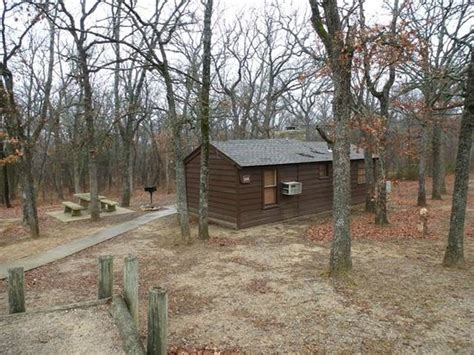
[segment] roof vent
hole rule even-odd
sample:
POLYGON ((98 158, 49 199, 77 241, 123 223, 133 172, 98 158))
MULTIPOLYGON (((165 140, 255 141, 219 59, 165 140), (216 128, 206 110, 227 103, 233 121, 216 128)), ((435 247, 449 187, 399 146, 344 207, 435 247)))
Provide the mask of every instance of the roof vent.
POLYGON ((305 157, 314 158, 314 156, 306 153, 296 153, 299 155, 305 157))

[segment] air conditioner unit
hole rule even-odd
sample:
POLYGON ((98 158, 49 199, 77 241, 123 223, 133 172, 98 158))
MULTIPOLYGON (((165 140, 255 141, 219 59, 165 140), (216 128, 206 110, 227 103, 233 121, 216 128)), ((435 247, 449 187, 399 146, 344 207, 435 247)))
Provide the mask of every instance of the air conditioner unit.
POLYGON ((294 181, 290 182, 282 182, 282 194, 287 195, 294 195, 301 194, 302 190, 302 184, 301 182, 297 182, 294 181))

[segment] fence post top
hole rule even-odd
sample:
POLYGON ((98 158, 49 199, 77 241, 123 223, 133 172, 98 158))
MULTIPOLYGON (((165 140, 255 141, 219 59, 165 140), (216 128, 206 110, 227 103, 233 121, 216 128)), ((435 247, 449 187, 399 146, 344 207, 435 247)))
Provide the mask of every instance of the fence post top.
POLYGON ((8 273, 20 272, 24 272, 24 267, 20 266, 18 267, 13 267, 8 269, 8 273))
POLYGON ((149 289, 149 291, 150 293, 160 295, 168 293, 166 292, 168 291, 164 288, 159 286, 154 286, 149 289))
POLYGON ((100 254, 99 259, 113 259, 113 256, 111 255, 101 255, 100 254))

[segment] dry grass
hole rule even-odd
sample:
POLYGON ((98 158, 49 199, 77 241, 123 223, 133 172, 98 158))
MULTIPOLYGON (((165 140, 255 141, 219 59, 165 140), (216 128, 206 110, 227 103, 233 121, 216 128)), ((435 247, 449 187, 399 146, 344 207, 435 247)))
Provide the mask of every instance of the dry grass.
POLYGON ((7 354, 126 354, 122 349, 120 335, 109 312, 109 306, 92 306, 85 309, 75 309, 42 313, 36 313, 0 318, 1 335, 0 340, 0 353, 7 354))
MULTIPOLYGON (((360 238, 353 242, 353 272, 344 279, 334 280, 326 276, 330 242, 309 240, 306 235, 310 225, 324 223, 325 217, 311 217, 237 231, 211 226, 211 242, 195 242, 191 245, 181 245, 176 237, 179 230, 175 217, 167 217, 65 259, 27 273, 27 305, 31 308, 94 298, 96 293, 96 259, 99 255, 110 254, 115 256, 115 291, 120 293, 122 260, 128 254, 137 254, 140 262, 140 333, 145 338, 147 289, 155 284, 168 288, 170 302, 169 327, 170 348, 173 352, 212 353, 217 350, 227 353, 244 352, 307 352, 432 353, 473 352, 472 331, 474 323, 474 238, 466 237, 465 246, 468 267, 464 270, 445 269, 441 265, 449 216, 435 212, 450 203, 448 198, 444 201, 430 203, 429 209, 438 217, 430 239, 410 238, 360 238)), ((404 208, 414 208, 415 196, 406 195, 392 205, 391 215, 404 208)), ((5 283, 0 287, 1 303, 5 304, 5 283)), ((406 183, 401 191, 414 191, 413 183, 406 183)), ((468 216, 467 227, 472 229, 473 211, 468 216)))

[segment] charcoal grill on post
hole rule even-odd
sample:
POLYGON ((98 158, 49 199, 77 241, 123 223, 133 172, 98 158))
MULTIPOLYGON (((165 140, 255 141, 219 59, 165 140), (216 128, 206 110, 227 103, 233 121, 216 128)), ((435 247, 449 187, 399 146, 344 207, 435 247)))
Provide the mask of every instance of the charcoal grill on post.
POLYGON ((150 195, 150 205, 154 204, 153 203, 153 193, 157 190, 157 186, 156 185, 154 186, 148 186, 144 188, 144 191, 148 192, 150 195))

